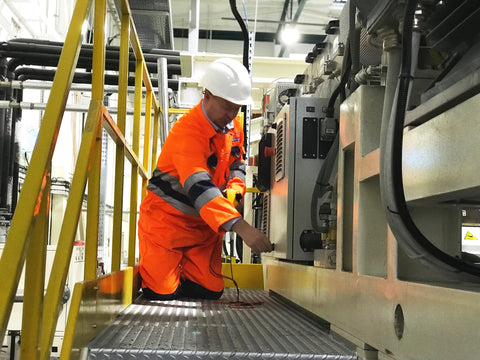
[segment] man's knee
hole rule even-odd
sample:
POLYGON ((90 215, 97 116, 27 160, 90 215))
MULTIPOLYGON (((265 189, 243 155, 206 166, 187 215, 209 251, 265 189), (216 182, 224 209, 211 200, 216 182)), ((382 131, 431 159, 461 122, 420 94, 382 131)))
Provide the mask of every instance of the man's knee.
POLYGON ((223 294, 223 289, 220 291, 213 291, 206 288, 190 280, 184 279, 186 280, 182 280, 180 284, 174 292, 170 294, 160 294, 155 292, 148 287, 143 287, 143 296, 150 300, 161 300, 165 301, 170 300, 174 300, 182 297, 196 299, 218 300, 223 294))
POLYGON ((180 285, 173 293, 169 294, 160 294, 155 292, 148 287, 142 288, 143 294, 144 297, 150 300, 163 300, 161 301, 173 300, 177 299, 181 296, 181 292, 180 285))
POLYGON ((186 279, 182 280, 181 287, 182 291, 182 295, 189 298, 202 299, 216 300, 221 297, 223 293, 223 289, 220 291, 213 291, 206 288, 190 280, 186 279))

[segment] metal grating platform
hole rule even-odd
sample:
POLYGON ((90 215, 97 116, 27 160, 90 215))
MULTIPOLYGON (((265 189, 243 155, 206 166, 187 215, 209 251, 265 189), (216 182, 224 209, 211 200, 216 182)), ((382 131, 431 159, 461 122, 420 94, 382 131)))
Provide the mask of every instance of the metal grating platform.
POLYGON ((344 344, 331 337, 326 329, 305 314, 292 307, 276 296, 270 296, 264 290, 240 289, 240 300, 249 303, 261 303, 251 307, 235 308, 229 302, 236 302, 236 289, 227 289, 219 301, 196 300, 150 301, 140 298, 121 313, 116 320, 88 345, 88 359, 330 359, 357 359, 355 352, 344 344))

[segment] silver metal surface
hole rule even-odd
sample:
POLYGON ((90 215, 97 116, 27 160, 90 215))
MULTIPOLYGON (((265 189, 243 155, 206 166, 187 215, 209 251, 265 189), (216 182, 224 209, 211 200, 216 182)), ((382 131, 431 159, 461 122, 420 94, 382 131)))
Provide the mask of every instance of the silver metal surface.
POLYGON ((469 99, 408 132, 404 134, 403 153, 403 166, 405 194, 408 201, 423 202, 445 202, 450 201, 458 203, 464 200, 477 200, 480 196, 480 182, 478 176, 477 166, 480 153, 476 137, 480 130, 478 119, 480 108, 480 94, 469 99))
MULTIPOLYGON (((284 141, 281 147, 283 154, 283 167, 275 162, 272 176, 273 182, 271 190, 271 209, 269 222, 270 226, 270 239, 275 245, 275 256, 287 259, 313 261, 313 252, 305 252, 300 245, 300 238, 303 231, 313 229, 310 214, 310 210, 315 182, 324 160, 320 158, 318 145, 316 149, 318 153, 313 156, 303 154, 304 138, 307 135, 303 134, 305 121, 317 122, 319 129, 322 119, 326 117, 324 112, 329 99, 298 97, 291 97, 289 106, 282 109, 276 118, 277 126, 277 137, 281 127, 284 141)), ((276 141, 276 155, 278 159, 279 142, 276 141)))
POLYGON ((277 296, 270 296, 263 290, 240 289, 240 301, 261 304, 250 307, 236 308, 229 303, 236 301, 236 289, 226 289, 220 301, 203 300, 149 301, 142 299, 131 305, 107 328, 89 344, 88 359, 185 359, 189 358, 230 359, 356 359, 355 353, 344 344, 331 337, 328 332, 315 318, 293 308, 277 296))
POLYGON ((158 74, 158 94, 160 105, 162 109, 162 119, 160 127, 160 136, 162 147, 168 135, 169 129, 169 117, 168 112, 169 106, 168 85, 168 81, 167 62, 166 58, 160 58, 157 60, 158 74))
POLYGON ((405 120, 405 125, 419 125, 444 112, 452 108, 471 96, 477 94, 480 90, 480 70, 476 70, 471 72, 466 76, 458 80, 448 88, 430 98, 415 108, 407 112, 405 120))
MULTIPOLYGON (((268 267, 266 286, 329 322, 333 333, 337 333, 357 345, 359 349, 368 350, 376 354, 361 359, 383 359, 408 360, 478 360, 480 349, 478 331, 480 312, 480 294, 478 285, 460 284, 434 282, 426 284, 398 280, 389 275, 388 279, 343 271, 304 266, 264 257, 264 264, 268 267), (396 309, 399 304, 403 310, 404 318, 404 330, 402 339, 396 335, 396 309), (454 286, 463 287, 455 290, 454 286)), ((394 240, 390 238, 388 243, 392 244, 394 240)))
MULTIPOLYGON (((358 346, 357 355, 363 359, 428 360, 476 360, 480 351, 478 331, 480 315, 480 285, 466 282, 452 281, 439 271, 431 269, 406 255, 398 245, 386 222, 379 193, 379 142, 384 90, 380 87, 361 86, 341 105, 338 187, 337 252, 336 269, 329 269, 295 264, 274 258, 270 253, 261 257, 266 270, 265 286, 329 322, 332 333, 338 333, 358 346)), ((435 245, 452 252, 452 247, 461 241, 460 237, 450 236, 449 242, 446 234, 452 234, 458 220, 453 214, 453 205, 427 208, 429 204, 416 205, 429 199, 431 205, 461 189, 473 197, 478 193, 478 181, 475 177, 479 155, 474 140, 468 142, 468 132, 475 138, 479 130, 475 120, 479 117, 478 97, 474 97, 462 104, 406 133, 404 139, 404 172, 405 192, 415 219, 435 245)))

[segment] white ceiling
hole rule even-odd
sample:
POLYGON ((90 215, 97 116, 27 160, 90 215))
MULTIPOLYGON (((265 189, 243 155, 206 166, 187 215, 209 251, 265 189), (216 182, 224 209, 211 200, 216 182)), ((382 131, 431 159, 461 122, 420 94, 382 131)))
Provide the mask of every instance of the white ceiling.
MULTIPOLYGON (((236 0, 236 6, 238 11, 243 18, 247 15, 249 31, 276 33, 283 10, 285 1, 281 0, 236 0)), ((306 0, 305 4, 298 18, 296 27, 301 34, 324 34, 324 26, 331 20, 338 17, 343 4, 334 4, 332 0, 306 0), (310 25, 302 25, 306 23, 310 25)), ((229 1, 225 0, 200 0, 200 12, 199 21, 201 30, 213 30, 240 31, 238 23, 234 20, 227 20, 224 18, 234 18, 231 10, 229 1)), ((190 16, 191 0, 171 0, 173 28, 181 28, 188 29, 190 16)), ((294 18, 298 8, 298 0, 292 0, 293 4, 293 8, 287 12, 287 21, 291 12, 291 18, 294 18)))
MULTIPOLYGON (((236 7, 242 18, 248 18, 248 32, 254 32, 258 35, 263 34, 267 38, 274 39, 279 27, 285 3, 290 4, 284 20, 288 22, 298 16, 296 28, 302 35, 310 35, 309 39, 305 36, 299 41, 310 45, 316 42, 314 38, 324 34, 325 24, 339 16, 343 4, 343 0, 236 0, 236 7), (304 5, 299 12, 299 3, 304 5)), ((73 8, 74 0, 0 0, 0 40, 7 40, 12 38, 21 37, 62 41, 65 35, 73 8)), ((225 34, 224 40, 237 40, 241 33, 241 29, 230 9, 230 0, 199 0, 200 7, 199 20, 199 31, 211 31, 210 36, 221 38, 225 34), (228 38, 236 34, 237 38, 228 38)), ((153 0, 163 3, 170 1, 172 24, 174 30, 183 29, 183 38, 187 37, 188 33, 192 0, 153 0)), ((139 30, 144 25, 143 33, 148 35, 160 31, 154 25, 159 21, 159 13, 152 12, 150 18, 137 26, 139 30)), ((115 12, 114 0, 107 0, 109 13, 115 12)), ((147 8, 151 6, 149 0, 134 0, 144 4, 147 8)), ((166 35, 160 34, 160 38, 166 35)))

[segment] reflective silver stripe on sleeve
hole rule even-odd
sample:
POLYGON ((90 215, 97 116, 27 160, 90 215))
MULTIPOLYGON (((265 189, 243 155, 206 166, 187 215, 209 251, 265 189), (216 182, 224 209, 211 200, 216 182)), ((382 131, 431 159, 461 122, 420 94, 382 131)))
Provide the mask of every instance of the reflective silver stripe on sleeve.
POLYGON ((205 191, 199 196, 197 198, 195 201, 194 205, 196 209, 200 210, 204 205, 214 198, 218 196, 223 196, 221 192, 218 188, 219 187, 215 187, 209 189, 205 191))
POLYGON ((154 170, 153 175, 148 184, 147 189, 167 202, 176 209, 187 215, 196 216, 200 216, 198 211, 193 207, 184 188, 180 184, 178 179, 167 173, 162 172, 158 168, 154 170))
POLYGON ((213 184, 211 176, 206 172, 198 172, 191 175, 186 179, 185 184, 185 190, 187 191, 189 199, 194 203, 195 208, 199 210, 207 203, 214 198, 218 196, 222 196, 222 194, 218 187, 213 184))
POLYGON ((235 177, 239 178, 243 181, 245 181, 246 168, 246 164, 244 162, 240 161, 234 161, 230 167, 230 172, 228 177, 228 181, 235 177))
POLYGON ((212 177, 211 176, 208 172, 203 171, 201 172, 197 172, 190 175, 186 180, 184 184, 184 186, 186 193, 188 193, 193 185, 201 181, 212 181, 212 177))

